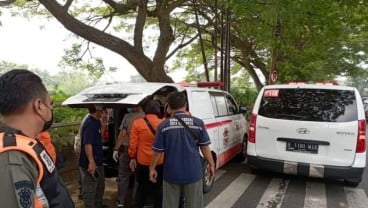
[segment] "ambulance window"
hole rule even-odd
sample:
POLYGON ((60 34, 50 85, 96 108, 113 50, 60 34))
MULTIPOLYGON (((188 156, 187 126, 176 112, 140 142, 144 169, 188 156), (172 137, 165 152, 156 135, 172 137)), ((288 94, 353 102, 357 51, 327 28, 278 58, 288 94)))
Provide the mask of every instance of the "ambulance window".
POLYGON ((204 119, 213 118, 213 112, 211 104, 210 99, 209 93, 206 91, 193 91, 192 94, 192 100, 193 102, 190 109, 189 109, 191 113, 195 116, 200 117, 198 118, 204 119))
POLYGON ((219 116, 219 113, 217 108, 215 96, 211 95, 210 97, 212 106, 214 112, 214 116, 217 117, 219 116))
POLYGON ((218 112, 218 116, 224 116, 228 115, 227 107, 225 97, 222 95, 216 95, 215 98, 218 112))
POLYGON ((228 110, 228 114, 233 115, 231 114, 236 114, 237 112, 237 107, 233 99, 228 95, 227 94, 226 99, 228 110))

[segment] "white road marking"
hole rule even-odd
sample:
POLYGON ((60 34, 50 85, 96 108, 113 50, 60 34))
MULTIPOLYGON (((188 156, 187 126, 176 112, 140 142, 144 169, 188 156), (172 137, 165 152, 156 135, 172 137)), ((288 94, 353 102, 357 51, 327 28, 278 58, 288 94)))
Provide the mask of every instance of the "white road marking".
POLYGON ((208 208, 220 208, 231 207, 236 201, 243 193, 254 179, 256 175, 248 174, 242 174, 239 176, 229 185, 213 200, 205 207, 208 208))
POLYGON ((349 207, 358 208, 367 208, 368 204, 368 199, 366 194, 364 190, 362 189, 352 188, 348 187, 344 187, 345 192, 349 207))
POLYGON ((282 202, 289 183, 288 179, 286 181, 279 178, 273 178, 270 182, 263 195, 257 207, 258 208, 267 208, 269 207, 278 208, 280 207, 282 202))
POLYGON ((325 184, 316 182, 307 182, 306 185, 306 193, 305 197, 304 208, 326 208, 327 206, 327 202, 326 193, 325 184))

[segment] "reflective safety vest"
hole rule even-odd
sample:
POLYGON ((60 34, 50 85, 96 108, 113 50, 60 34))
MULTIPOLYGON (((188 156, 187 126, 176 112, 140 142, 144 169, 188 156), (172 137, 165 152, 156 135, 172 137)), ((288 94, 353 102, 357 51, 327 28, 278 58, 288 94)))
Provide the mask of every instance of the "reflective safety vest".
POLYGON ((42 190, 40 185, 46 171, 53 172, 55 168, 55 165, 51 158, 42 145, 37 140, 22 135, 5 132, 0 132, 0 153, 7 151, 21 151, 25 153, 31 157, 35 162, 37 166, 38 170, 38 175, 36 183, 35 195, 34 204, 35 208, 49 208, 49 203, 47 199, 43 190, 42 190))

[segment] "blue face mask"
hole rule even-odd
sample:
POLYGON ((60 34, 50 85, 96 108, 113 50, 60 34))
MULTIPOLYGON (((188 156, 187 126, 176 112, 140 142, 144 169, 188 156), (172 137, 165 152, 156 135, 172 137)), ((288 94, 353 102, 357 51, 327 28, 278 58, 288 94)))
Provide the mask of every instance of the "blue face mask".
POLYGON ((133 109, 131 108, 127 108, 127 112, 130 113, 134 112, 133 111, 133 109))

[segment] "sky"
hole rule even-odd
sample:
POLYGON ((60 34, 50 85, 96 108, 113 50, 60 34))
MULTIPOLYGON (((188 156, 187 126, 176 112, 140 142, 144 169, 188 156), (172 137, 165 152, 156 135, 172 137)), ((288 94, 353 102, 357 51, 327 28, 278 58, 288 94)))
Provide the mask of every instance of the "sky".
MULTIPOLYGON (((55 74, 62 70, 58 65, 64 53, 64 50, 72 45, 73 41, 67 36, 71 33, 65 29, 60 23, 55 20, 48 20, 38 17, 33 17, 28 20, 21 17, 13 17, 8 14, 5 8, 0 8, 2 14, 0 17, 0 61, 5 61, 15 63, 20 65, 24 64, 28 65, 30 69, 35 68, 46 70, 52 74, 55 74)), ((129 81, 130 77, 138 74, 132 65, 119 55, 104 48, 98 46, 94 51, 94 56, 103 58, 104 62, 107 67, 116 67, 118 68, 117 72, 111 72, 103 76, 103 79, 110 81, 129 81)), ((183 73, 178 72, 171 75, 175 82, 179 82, 183 77, 183 73)))

